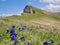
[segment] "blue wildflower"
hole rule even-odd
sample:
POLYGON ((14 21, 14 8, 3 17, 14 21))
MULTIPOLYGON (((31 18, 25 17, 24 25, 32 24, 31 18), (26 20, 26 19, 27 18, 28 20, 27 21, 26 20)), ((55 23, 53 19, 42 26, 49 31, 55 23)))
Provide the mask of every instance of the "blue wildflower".
POLYGON ((54 43, 54 41, 52 40, 49 41, 52 43, 54 43))
POLYGON ((12 27, 13 28, 15 28, 14 24, 12 27))
POLYGON ((11 40, 15 40, 16 39, 15 35, 12 35, 11 40))
POLYGON ((43 45, 46 45, 54 43, 54 41, 52 40, 48 41, 43 42, 43 45))
POLYGON ((27 26, 24 26, 25 31, 27 28, 27 26))
POLYGON ((22 26, 22 30, 26 30, 23 28, 22 26))
POLYGON ((10 29, 13 30, 14 30, 14 28, 10 29))
POLYGON ((17 45, 18 43, 17 39, 16 41, 15 39, 13 45, 17 45))
POLYGON ((14 35, 15 32, 13 28, 10 32, 11 35, 14 35))
POLYGON ((25 30, 27 27, 22 25, 19 27, 19 31, 21 28, 21 30, 25 30))
POLYGON ((11 31, 8 29, 7 28, 6 33, 9 33, 11 31))
POLYGON ((25 40, 25 37, 23 36, 19 39, 24 40, 25 40))
POLYGON ((30 45, 30 42, 27 42, 26 45, 30 45))
POLYGON ((49 43, 50 42, 47 41, 43 42, 43 45, 48 45, 49 43))
POLYGON ((17 33, 14 33, 15 37, 17 37, 17 33))

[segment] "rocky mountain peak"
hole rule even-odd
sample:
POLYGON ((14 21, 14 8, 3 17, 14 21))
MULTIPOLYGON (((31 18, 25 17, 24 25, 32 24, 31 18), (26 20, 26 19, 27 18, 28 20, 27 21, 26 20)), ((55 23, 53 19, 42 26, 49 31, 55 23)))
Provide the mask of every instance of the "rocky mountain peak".
POLYGON ((33 10, 32 6, 26 5, 23 12, 26 13, 34 14, 35 12, 35 10, 33 10))

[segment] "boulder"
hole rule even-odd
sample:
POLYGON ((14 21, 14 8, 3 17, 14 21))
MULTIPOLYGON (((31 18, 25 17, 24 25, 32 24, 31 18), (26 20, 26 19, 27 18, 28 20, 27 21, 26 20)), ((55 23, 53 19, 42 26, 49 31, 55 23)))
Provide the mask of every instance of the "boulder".
POLYGON ((32 6, 27 6, 29 5, 25 6, 24 11, 22 12, 27 13, 34 14, 35 12, 35 10, 33 10, 32 6))

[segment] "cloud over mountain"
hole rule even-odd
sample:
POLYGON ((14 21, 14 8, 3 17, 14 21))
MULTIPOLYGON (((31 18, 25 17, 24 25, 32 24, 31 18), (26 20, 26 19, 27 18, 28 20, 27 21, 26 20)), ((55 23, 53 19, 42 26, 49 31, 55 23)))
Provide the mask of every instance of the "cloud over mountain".
POLYGON ((53 12, 60 12, 60 0, 39 0, 41 4, 42 3, 44 3, 48 4, 43 7, 42 8, 42 9, 53 12))
POLYGON ((51 3, 56 4, 60 4, 60 0, 39 0, 40 2, 45 3, 51 3))

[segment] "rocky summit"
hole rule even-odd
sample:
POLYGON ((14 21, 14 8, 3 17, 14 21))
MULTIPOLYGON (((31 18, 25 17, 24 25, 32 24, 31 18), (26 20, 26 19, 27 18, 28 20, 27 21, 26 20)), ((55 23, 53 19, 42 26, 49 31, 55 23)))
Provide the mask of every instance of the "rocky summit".
POLYGON ((34 14, 35 12, 35 10, 33 10, 32 6, 26 5, 23 12, 26 13, 34 14))

